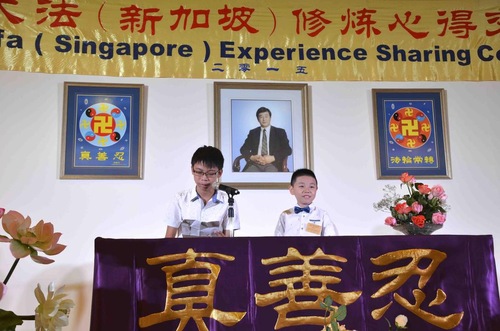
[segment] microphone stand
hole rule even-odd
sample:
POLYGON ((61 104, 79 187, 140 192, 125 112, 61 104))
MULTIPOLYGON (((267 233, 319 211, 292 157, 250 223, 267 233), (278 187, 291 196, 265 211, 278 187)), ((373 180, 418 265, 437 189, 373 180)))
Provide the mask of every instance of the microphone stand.
POLYGON ((230 187, 220 183, 218 183, 217 189, 226 192, 228 196, 228 203, 229 205, 227 213, 228 219, 227 229, 225 230, 229 231, 229 237, 234 237, 234 206, 233 208, 234 202, 234 195, 236 195, 240 193, 237 189, 230 187))
POLYGON ((228 210, 228 225, 229 237, 234 237, 234 227, 233 223, 234 219, 234 209, 233 204, 234 206, 234 200, 232 192, 229 192, 228 195, 229 199, 228 200, 229 205, 228 210))

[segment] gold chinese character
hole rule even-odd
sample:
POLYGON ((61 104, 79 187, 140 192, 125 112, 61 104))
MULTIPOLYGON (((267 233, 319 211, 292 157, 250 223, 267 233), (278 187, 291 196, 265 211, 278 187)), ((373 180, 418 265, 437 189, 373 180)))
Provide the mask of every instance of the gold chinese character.
MULTIPOLYGON (((446 260, 447 254, 440 251, 429 249, 406 249, 387 253, 375 258, 370 258, 373 264, 381 266, 386 266, 393 263, 409 260, 408 264, 396 267, 380 272, 373 273, 372 278, 375 282, 388 278, 392 279, 371 296, 373 298, 378 298, 395 291, 405 284, 408 279, 415 275, 419 277, 418 284, 418 289, 414 289, 412 293, 415 299, 415 304, 412 304, 407 300, 397 293, 393 294, 395 301, 408 310, 427 322, 443 329, 451 329, 457 326, 460 322, 465 312, 451 314, 446 316, 437 316, 424 310, 420 307, 426 297, 422 290, 428 282, 442 261, 446 260), (425 268, 421 267, 423 260, 431 260, 425 268)), ((379 321, 392 304, 392 301, 381 308, 373 310, 371 314, 374 319, 379 321)), ((443 304, 446 299, 446 294, 443 290, 437 289, 436 298, 428 305, 430 306, 443 304)))
POLYGON ((278 312, 278 318, 275 325, 275 329, 296 325, 325 325, 325 319, 323 315, 311 316, 298 316, 298 312, 302 311, 317 312, 324 297, 329 296, 336 302, 343 305, 347 305, 356 301, 363 292, 357 291, 342 293, 327 288, 327 284, 337 284, 342 281, 333 275, 342 271, 340 267, 330 264, 325 264, 326 261, 347 262, 345 258, 338 256, 325 254, 319 247, 313 255, 303 256, 296 248, 289 248, 286 256, 276 257, 261 260, 263 265, 281 264, 274 269, 270 270, 270 275, 280 275, 284 277, 269 282, 270 287, 277 287, 284 286, 285 290, 264 294, 255 293, 256 304, 262 307, 288 299, 289 302, 273 308, 278 312), (313 296, 316 300, 304 300, 313 296), (291 312, 295 317, 286 316, 291 312))
POLYGON ((78 159, 83 160, 90 160, 92 159, 90 153, 90 151, 81 151, 80 154, 80 158, 78 159))
POLYGON ((113 159, 114 160, 124 161, 124 152, 115 152, 113 159))
POLYGON ((211 318, 216 320, 226 326, 232 326, 238 323, 246 314, 246 312, 225 312, 215 309, 213 305, 216 284, 221 267, 219 265, 203 261, 197 261, 197 258, 214 258, 229 261, 233 261, 235 257, 217 253, 196 253, 191 247, 186 253, 167 255, 147 259, 148 265, 156 265, 171 262, 179 262, 178 264, 170 265, 160 268, 166 275, 166 302, 164 311, 139 318, 139 327, 144 328, 167 321, 172 320, 179 319, 180 321, 177 331, 182 331, 185 327, 190 319, 194 320, 199 330, 204 331, 209 331, 203 319, 204 318, 211 318), (196 273, 201 270, 208 270, 210 273, 196 273), (207 293, 203 296, 199 293, 207 293))
POLYGON ((108 159, 107 154, 106 152, 98 152, 97 155, 97 160, 100 161, 104 161, 108 159))

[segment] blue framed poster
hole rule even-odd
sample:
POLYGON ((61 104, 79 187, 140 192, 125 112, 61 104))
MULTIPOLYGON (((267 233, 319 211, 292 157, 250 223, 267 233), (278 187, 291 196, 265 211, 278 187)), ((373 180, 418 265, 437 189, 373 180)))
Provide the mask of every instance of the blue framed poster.
POLYGON ((61 179, 143 179, 143 118, 144 86, 129 84, 80 83, 64 82, 64 97, 61 179))
POLYGON ((399 178, 402 173, 406 172, 421 178, 451 178, 450 160, 447 133, 447 122, 445 100, 445 91, 441 89, 373 89, 372 93, 374 110, 377 169, 378 179, 388 178, 392 179, 399 178))

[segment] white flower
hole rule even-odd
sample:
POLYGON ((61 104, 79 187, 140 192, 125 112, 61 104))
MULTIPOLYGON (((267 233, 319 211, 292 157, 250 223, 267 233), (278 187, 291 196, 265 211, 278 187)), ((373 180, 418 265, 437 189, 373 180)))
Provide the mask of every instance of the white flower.
POLYGON ((390 212, 390 207, 393 207, 396 203, 397 201, 401 199, 401 197, 396 191, 396 186, 387 184, 389 185, 384 185, 383 192, 384 192, 383 199, 378 202, 373 204, 374 209, 377 211, 381 211, 390 212))
POLYGON ((398 315, 395 319, 395 324, 398 329, 401 328, 405 328, 408 322, 408 318, 404 315, 398 315))
POLYGON ((41 289, 39 283, 34 291, 39 304, 35 310, 35 325, 36 331, 60 331, 63 326, 67 326, 69 322, 69 310, 75 306, 74 302, 70 299, 62 299, 67 295, 62 292, 64 285, 55 291, 54 292, 55 287, 53 282, 51 282, 48 287, 47 299, 41 289))

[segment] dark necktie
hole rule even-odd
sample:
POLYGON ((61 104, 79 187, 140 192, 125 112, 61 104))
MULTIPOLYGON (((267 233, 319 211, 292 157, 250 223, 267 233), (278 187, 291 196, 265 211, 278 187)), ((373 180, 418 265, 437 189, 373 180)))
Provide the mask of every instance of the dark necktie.
POLYGON ((294 212, 297 214, 303 211, 304 212, 309 213, 310 211, 310 207, 307 207, 309 206, 303 208, 299 207, 295 206, 297 207, 294 207, 294 212))
POLYGON ((265 156, 266 155, 268 154, 268 150, 267 139, 266 129, 263 129, 262 135, 261 150, 261 155, 265 156))

